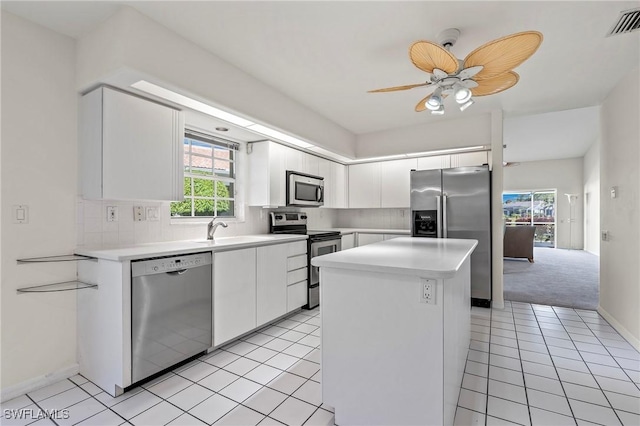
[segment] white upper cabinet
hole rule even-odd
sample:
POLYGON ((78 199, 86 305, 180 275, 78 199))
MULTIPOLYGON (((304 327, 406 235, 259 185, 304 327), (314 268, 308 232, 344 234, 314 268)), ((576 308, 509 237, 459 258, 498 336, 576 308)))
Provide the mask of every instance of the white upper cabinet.
POLYGON ((381 208, 404 208, 410 206, 410 171, 417 169, 417 158, 400 160, 386 161, 381 163, 381 208))
POLYGON ((347 166, 335 162, 331 162, 330 161, 333 175, 333 181, 334 201, 333 208, 348 208, 348 196, 347 198, 348 183, 347 166))
POLYGON ((451 155, 451 168, 457 167, 476 166, 488 164, 488 151, 480 151, 478 152, 472 152, 456 154, 451 155))
POLYGON ((161 200, 178 201, 183 199, 183 155, 184 117, 181 111, 110 88, 100 87, 82 97, 80 107, 79 139, 80 181, 81 195, 88 199, 142 200, 161 200))
POLYGON ((417 159, 417 170, 424 170, 443 169, 451 167, 451 162, 450 155, 440 155, 438 156, 422 157, 417 159))
POLYGON ((349 165, 348 193, 349 203, 349 208, 381 208, 381 163, 365 163, 361 164, 349 165))
POLYGON ((319 176, 319 168, 320 158, 314 155, 303 153, 303 167, 302 171, 307 174, 315 176, 319 176))

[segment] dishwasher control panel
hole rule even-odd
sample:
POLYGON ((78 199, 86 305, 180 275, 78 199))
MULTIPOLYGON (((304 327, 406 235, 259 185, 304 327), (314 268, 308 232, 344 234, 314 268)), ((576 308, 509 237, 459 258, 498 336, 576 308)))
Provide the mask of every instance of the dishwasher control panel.
POLYGON ((212 263, 212 257, 211 253, 198 253, 198 254, 160 258, 142 260, 132 262, 132 276, 137 276, 177 271, 207 265, 212 263))

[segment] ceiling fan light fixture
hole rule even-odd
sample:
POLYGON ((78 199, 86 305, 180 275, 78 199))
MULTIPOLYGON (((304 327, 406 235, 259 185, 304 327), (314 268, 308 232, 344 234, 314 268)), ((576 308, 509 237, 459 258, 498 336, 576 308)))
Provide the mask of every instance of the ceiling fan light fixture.
POLYGON ((442 89, 438 88, 427 100, 425 103, 426 108, 432 111, 434 111, 439 110, 442 106, 442 95, 441 97, 442 89))
POLYGON ((471 90, 465 87, 460 84, 456 83, 454 86, 454 95, 455 99, 458 104, 464 104, 470 100, 472 95, 471 90))
POLYGON ((443 105, 439 105, 441 106, 437 109, 431 111, 431 114, 436 115, 444 115, 444 107, 443 105))
POLYGON ((473 104, 476 102, 473 99, 469 98, 468 101, 461 105, 460 106, 460 111, 464 111, 465 110, 473 104))

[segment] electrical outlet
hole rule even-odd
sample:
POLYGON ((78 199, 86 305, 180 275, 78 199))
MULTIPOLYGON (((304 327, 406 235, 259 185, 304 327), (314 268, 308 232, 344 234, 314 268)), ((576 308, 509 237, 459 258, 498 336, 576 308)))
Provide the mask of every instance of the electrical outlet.
POLYGON ((158 221, 160 220, 159 213, 159 208, 157 207, 147 207, 146 210, 146 214, 147 220, 152 221, 158 221))
POLYGON ((14 205, 12 209, 13 217, 13 224, 28 224, 29 220, 29 210, 28 205, 14 205))
POLYGON ((116 206, 107 206, 107 222, 117 222, 118 220, 118 207, 116 206))
POLYGON ((601 240, 604 241, 609 241, 609 231, 605 230, 602 230, 601 233, 601 240))
POLYGON ((436 281, 434 280, 421 279, 421 287, 420 285, 421 293, 420 302, 428 304, 436 304, 436 281))
POLYGON ((146 219, 145 215, 145 211, 144 207, 140 206, 134 206, 134 221, 145 221, 146 219))

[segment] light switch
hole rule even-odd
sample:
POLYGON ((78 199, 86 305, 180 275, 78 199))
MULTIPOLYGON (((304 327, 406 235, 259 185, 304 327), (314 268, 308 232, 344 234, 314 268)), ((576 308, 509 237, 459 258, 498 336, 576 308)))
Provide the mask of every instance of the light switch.
POLYGON ((610 189, 610 198, 614 199, 617 198, 618 187, 616 186, 612 186, 610 189))
POLYGON ((13 209, 13 223, 16 224, 27 224, 28 222, 28 206, 26 205, 14 205, 12 211, 13 209))
POLYGON ((147 206, 146 211, 147 220, 152 221, 159 221, 159 208, 157 207, 148 207, 147 206))

